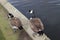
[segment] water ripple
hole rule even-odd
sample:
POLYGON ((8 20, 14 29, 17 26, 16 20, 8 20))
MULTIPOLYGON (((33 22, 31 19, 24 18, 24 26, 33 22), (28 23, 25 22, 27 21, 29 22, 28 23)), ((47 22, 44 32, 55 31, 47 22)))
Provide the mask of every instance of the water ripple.
POLYGON ((14 3, 19 3, 21 1, 13 1, 9 2, 13 4, 14 3))
POLYGON ((55 1, 50 1, 47 3, 56 3, 60 2, 60 0, 58 1, 59 0, 55 1))
POLYGON ((56 5, 60 5, 60 4, 56 4, 56 5))

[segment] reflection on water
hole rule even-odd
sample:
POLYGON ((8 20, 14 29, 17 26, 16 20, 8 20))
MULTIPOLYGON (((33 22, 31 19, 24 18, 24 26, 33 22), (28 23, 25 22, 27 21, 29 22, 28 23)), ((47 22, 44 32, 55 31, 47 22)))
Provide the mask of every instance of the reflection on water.
POLYGON ((60 35, 59 37, 60 31, 59 32, 60 28, 60 0, 47 0, 49 1, 45 0, 8 0, 11 4, 12 2, 12 6, 13 5, 20 11, 28 18, 32 17, 31 16, 31 13, 30 15, 28 11, 31 9, 33 9, 36 16, 37 17, 41 18, 41 19, 45 26, 45 28, 44 32, 53 40, 60 40, 60 35))

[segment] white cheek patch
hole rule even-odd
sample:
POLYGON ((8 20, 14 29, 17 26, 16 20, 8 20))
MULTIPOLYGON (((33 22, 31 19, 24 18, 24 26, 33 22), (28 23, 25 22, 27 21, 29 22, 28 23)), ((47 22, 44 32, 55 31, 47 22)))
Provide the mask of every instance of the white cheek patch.
POLYGON ((41 29, 38 30, 41 31, 41 29))
POLYGON ((18 29, 18 27, 14 26, 13 25, 12 29, 18 29))
POLYGON ((30 13, 31 15, 33 12, 33 10, 31 10, 30 13))
POLYGON ((9 19, 11 16, 8 15, 9 19))
POLYGON ((32 18, 31 16, 30 21, 32 18))

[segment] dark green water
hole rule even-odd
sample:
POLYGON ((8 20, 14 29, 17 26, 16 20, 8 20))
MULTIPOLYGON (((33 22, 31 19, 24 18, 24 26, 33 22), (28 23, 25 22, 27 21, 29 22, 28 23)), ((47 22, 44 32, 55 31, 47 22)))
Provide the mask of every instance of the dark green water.
POLYGON ((45 27, 45 30, 44 31, 46 34, 47 35, 52 39, 50 40, 60 40, 60 34, 59 36, 60 32, 60 0, 9 0, 9 2, 13 5, 20 11, 27 17, 30 18, 31 17, 31 13, 30 15, 28 11, 32 9, 33 9, 36 16, 37 17, 39 17, 42 21, 45 27))

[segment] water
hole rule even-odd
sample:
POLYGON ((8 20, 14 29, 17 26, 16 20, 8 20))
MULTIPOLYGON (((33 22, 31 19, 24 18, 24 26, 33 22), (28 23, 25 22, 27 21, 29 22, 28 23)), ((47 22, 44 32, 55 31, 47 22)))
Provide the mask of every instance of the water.
POLYGON ((60 32, 59 29, 60 31, 60 0, 47 0, 49 1, 45 0, 7 0, 13 5, 21 12, 28 18, 32 17, 31 16, 31 14, 29 14, 29 10, 33 9, 36 16, 37 17, 39 17, 42 21, 45 27, 44 33, 45 32, 51 39, 52 40, 60 40, 60 34, 59 36, 60 32))

